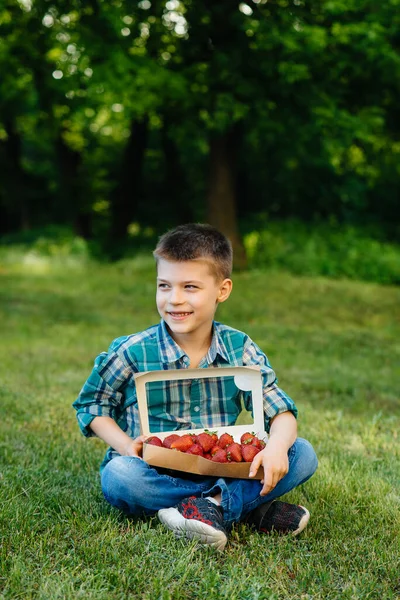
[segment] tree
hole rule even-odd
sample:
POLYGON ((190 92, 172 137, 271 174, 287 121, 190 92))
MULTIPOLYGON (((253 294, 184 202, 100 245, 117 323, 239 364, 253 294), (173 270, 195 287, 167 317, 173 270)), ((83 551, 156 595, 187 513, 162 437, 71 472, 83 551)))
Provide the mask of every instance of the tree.
POLYGON ((400 16, 394 3, 378 4, 373 0, 267 0, 248 1, 170 0, 161 2, 117 0, 33 0, 5 1, 0 10, 0 103, 0 193, 1 227, 3 232, 55 222, 69 224, 81 235, 100 240, 114 257, 120 256, 128 244, 138 244, 131 232, 152 227, 155 233, 184 220, 208 220, 224 231, 233 241, 237 265, 246 264, 239 231, 251 214, 264 213, 269 218, 295 216, 308 220, 332 216, 344 222, 371 220, 385 222, 388 232, 397 230, 392 217, 398 199, 400 138, 398 104, 400 65, 398 35, 400 16))

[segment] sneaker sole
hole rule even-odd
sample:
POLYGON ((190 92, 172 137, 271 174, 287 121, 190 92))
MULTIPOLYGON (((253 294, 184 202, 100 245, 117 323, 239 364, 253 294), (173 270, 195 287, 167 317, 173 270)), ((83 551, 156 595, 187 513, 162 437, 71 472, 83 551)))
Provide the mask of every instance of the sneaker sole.
POLYGON ((305 511, 305 513, 299 522, 299 526, 295 531, 291 532, 291 536, 296 536, 302 532, 305 528, 307 525, 310 518, 310 514, 308 510, 303 506, 300 507, 305 511))
POLYGON ((223 551, 227 542, 227 537, 223 531, 218 530, 207 524, 193 519, 185 519, 176 508, 160 509, 158 515, 159 520, 174 533, 176 537, 180 538, 184 537, 190 539, 197 539, 200 543, 213 547, 219 551, 223 551))

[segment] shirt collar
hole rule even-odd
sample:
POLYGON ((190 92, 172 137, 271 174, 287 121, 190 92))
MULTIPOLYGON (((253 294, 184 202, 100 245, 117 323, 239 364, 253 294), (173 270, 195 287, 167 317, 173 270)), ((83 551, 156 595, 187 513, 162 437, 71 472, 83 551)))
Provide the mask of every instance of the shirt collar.
POLYGON ((158 331, 159 352, 160 356, 161 363, 165 364, 172 363, 179 361, 182 357, 186 356, 184 352, 173 339, 169 333, 166 326, 164 320, 161 320, 158 331))
MULTIPOLYGON (((180 347, 172 338, 168 331, 164 320, 161 320, 158 331, 159 352, 161 363, 165 364, 177 362, 187 355, 180 347)), ((211 344, 206 356, 207 363, 212 364, 215 360, 218 354, 229 363, 230 361, 228 352, 219 331, 219 323, 215 322, 213 324, 213 334, 211 344)))
POLYGON ((211 344, 208 352, 206 357, 208 363, 213 363, 215 360, 218 354, 225 360, 229 363, 230 361, 228 352, 221 335, 219 329, 219 323, 214 321, 213 326, 213 334, 211 344))

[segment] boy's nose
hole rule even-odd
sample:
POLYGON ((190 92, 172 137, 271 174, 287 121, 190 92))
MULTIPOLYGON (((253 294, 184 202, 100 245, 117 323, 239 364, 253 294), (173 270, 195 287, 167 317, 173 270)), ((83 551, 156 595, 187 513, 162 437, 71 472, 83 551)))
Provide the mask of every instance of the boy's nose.
POLYGON ((169 300, 171 304, 181 304, 183 301, 182 294, 180 290, 176 288, 172 288, 170 293, 170 297, 169 300))

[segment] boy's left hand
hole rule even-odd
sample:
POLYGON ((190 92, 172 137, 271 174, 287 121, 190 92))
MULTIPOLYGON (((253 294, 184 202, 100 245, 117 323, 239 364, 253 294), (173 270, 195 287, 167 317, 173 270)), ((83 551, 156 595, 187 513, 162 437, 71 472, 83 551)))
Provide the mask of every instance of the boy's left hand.
POLYGON ((288 453, 287 445, 279 440, 275 439, 270 439, 265 448, 256 455, 250 466, 249 477, 254 477, 262 463, 264 471, 264 478, 260 481, 263 486, 260 493, 261 497, 267 495, 288 472, 289 468, 288 453))

